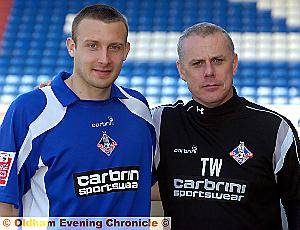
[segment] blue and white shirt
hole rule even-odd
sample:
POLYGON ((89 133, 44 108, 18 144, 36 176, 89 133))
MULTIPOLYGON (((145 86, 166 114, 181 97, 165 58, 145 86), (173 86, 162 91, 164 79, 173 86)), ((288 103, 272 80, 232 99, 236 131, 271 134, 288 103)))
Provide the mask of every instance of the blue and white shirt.
POLYGON ((150 113, 146 99, 138 92, 113 85, 109 100, 99 101, 80 100, 63 82, 71 75, 63 71, 55 78, 50 86, 21 95, 13 102, 7 112, 0 129, 0 202, 10 203, 20 210, 20 216, 148 216, 150 212, 150 204, 151 174, 153 154, 155 150, 155 133, 150 113))

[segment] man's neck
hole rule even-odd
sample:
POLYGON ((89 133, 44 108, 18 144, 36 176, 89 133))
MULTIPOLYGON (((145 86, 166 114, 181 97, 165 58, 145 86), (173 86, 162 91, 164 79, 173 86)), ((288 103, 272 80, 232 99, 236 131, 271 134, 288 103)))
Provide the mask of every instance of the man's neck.
POLYGON ((85 82, 80 79, 79 78, 79 77, 72 74, 69 78, 65 80, 66 85, 82 100, 107 100, 110 96, 111 91, 111 87, 102 89, 94 87, 89 85, 85 82))

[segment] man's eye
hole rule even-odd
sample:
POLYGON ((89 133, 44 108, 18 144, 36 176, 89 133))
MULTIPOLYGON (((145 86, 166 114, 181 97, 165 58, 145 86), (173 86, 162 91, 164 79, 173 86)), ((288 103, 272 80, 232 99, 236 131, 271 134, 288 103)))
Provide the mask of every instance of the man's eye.
POLYGON ((93 49, 97 48, 97 45, 95 43, 91 43, 90 45, 89 43, 89 47, 93 49))
POLYGON ((224 59, 213 59, 213 61, 212 62, 216 64, 222 64, 223 60, 224 59))
POLYGON ((121 46, 119 45, 113 45, 108 48, 113 51, 117 51, 121 49, 121 46))
POLYGON ((191 65, 196 66, 200 66, 204 64, 204 62, 200 61, 196 61, 198 62, 195 62, 191 65))

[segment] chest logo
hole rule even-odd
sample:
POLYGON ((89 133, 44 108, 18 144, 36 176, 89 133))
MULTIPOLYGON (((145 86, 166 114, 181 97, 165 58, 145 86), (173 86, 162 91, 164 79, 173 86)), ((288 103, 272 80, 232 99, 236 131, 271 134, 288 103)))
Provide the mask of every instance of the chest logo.
POLYGON ((174 149, 173 152, 176 153, 191 154, 196 154, 197 152, 197 147, 198 146, 194 145, 189 149, 186 149, 182 148, 174 149))
POLYGON ((108 126, 112 126, 114 125, 114 121, 113 117, 109 116, 107 118, 108 120, 104 122, 105 121, 100 122, 96 122, 91 124, 92 129, 93 128, 96 128, 108 126))
POLYGON ((117 145, 117 142, 107 135, 106 132, 103 132, 103 134, 100 140, 97 145, 97 147, 101 150, 108 156, 110 156, 113 151, 117 145))
POLYGON ((253 157, 253 153, 250 152, 245 145, 244 142, 241 141, 239 145, 233 150, 230 152, 230 156, 241 165, 247 161, 248 159, 253 157))

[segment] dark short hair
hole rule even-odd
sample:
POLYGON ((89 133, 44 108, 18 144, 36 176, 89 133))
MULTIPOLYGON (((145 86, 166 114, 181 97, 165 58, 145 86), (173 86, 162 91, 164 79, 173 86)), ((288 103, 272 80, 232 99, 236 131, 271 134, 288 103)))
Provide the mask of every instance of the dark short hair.
POLYGON ((88 6, 82 9, 75 17, 72 23, 72 32, 71 36, 74 41, 76 43, 78 26, 81 21, 86 18, 91 19, 99 20, 106 23, 117 22, 123 22, 126 28, 126 39, 127 41, 128 33, 128 23, 126 17, 122 14, 116 9, 110 6, 102 4, 96 4, 94 5, 88 6))
POLYGON ((180 60, 182 60, 183 56, 182 46, 185 39, 193 35, 199 35, 203 37, 216 33, 220 33, 224 34, 228 41, 228 46, 234 56, 234 44, 231 38, 227 32, 227 31, 222 28, 221 27, 211 23, 205 22, 201 23, 199 23, 192 26, 186 29, 182 34, 179 39, 177 46, 177 51, 179 59, 180 60))

